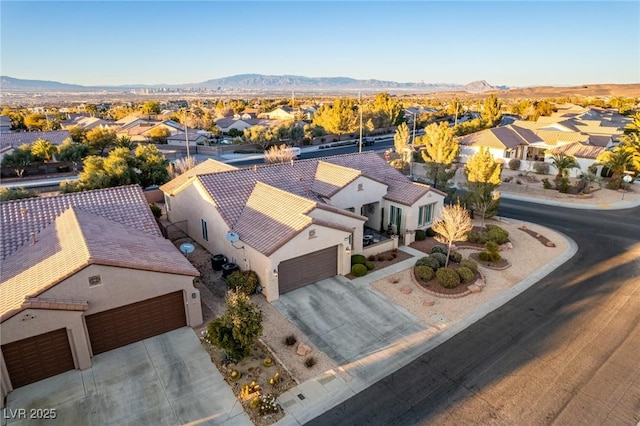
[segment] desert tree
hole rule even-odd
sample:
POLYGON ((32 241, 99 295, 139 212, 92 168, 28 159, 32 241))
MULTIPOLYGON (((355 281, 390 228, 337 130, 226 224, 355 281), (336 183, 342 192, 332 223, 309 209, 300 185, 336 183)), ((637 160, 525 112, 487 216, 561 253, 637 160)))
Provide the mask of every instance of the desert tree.
POLYGON ((479 151, 470 158, 464 169, 467 180, 467 185, 470 192, 469 201, 473 209, 478 211, 481 216, 481 226, 484 227, 484 220, 495 215, 498 211, 500 196, 494 189, 501 183, 501 165, 497 162, 487 148, 482 147, 479 151))
POLYGON ((116 142, 117 138, 116 133, 114 130, 97 127, 87 132, 86 137, 86 144, 91 147, 94 151, 99 152, 99 156, 103 154, 105 149, 114 146, 116 142))
POLYGON ((575 157, 568 155, 564 153, 560 152, 552 155, 552 164, 557 170, 556 180, 566 176, 570 169, 577 168, 581 168, 575 157))
POLYGON ((76 163, 81 161, 90 154, 90 149, 87 145, 80 143, 75 143, 70 139, 66 139, 62 144, 57 147, 57 151, 56 158, 60 161, 70 161, 76 163))
POLYGON ((410 137, 410 132, 407 124, 404 122, 397 127, 394 137, 394 146, 396 153, 400 154, 403 162, 409 162, 407 151, 409 147, 410 137))
POLYGON ((158 144, 166 144, 168 139, 171 135, 170 131, 165 127, 159 125, 149 130, 148 134, 151 142, 158 144))
POLYGON ((433 186, 437 189, 446 188, 449 181, 455 174, 455 170, 451 165, 460 152, 460 148, 459 143, 452 130, 445 121, 439 124, 433 123, 425 128, 425 135, 416 141, 416 145, 425 145, 421 152, 422 157, 425 162, 425 167, 427 171, 427 177, 433 182, 433 186))
POLYGON ((314 116, 313 123, 321 127, 330 133, 340 136, 343 134, 352 132, 359 128, 359 118, 354 100, 338 98, 331 104, 323 105, 314 116))
MULTIPOLYGON (((443 207, 441 219, 436 222, 431 228, 436 234, 435 239, 440 242, 447 244, 447 253, 450 253, 453 242, 458 241, 466 241, 468 232, 472 230, 472 223, 468 211, 458 203, 455 205, 448 205, 443 207)), ((448 267, 449 256, 448 256, 444 267, 448 267)))
POLYGON ((634 157, 632 151, 621 146, 617 146, 611 151, 605 151, 597 157, 597 164, 602 165, 609 169, 613 173, 607 184, 607 188, 616 190, 621 188, 623 184, 623 177, 626 171, 630 171, 634 166, 634 157))
POLYGON ((9 167, 15 172, 18 177, 23 177, 26 168, 37 161, 31 151, 31 144, 24 144, 4 156, 2 160, 2 166, 9 167))
POLYGON ((502 104, 497 97, 493 94, 492 94, 484 100, 481 114, 483 121, 485 121, 489 127, 493 127, 497 125, 500 121, 502 117, 502 113, 501 110, 502 104))
POLYGON ((41 159, 45 162, 49 162, 53 159, 56 152, 56 147, 50 141, 40 138, 31 143, 31 153, 37 158, 41 159))
POLYGON ((159 103, 156 101, 148 101, 144 103, 143 103, 141 107, 141 112, 149 118, 152 116, 150 115, 156 115, 160 113, 161 111, 159 103))

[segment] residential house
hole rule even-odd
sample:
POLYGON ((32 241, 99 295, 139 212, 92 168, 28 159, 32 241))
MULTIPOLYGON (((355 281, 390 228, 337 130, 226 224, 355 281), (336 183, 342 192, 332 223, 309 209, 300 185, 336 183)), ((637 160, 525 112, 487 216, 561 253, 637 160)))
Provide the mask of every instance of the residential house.
MULTIPOLYGON (((198 132, 194 130, 193 131, 189 130, 188 135, 189 142, 189 146, 204 145, 209 139, 205 135, 198 132)), ((172 135, 167 138, 167 144, 175 146, 186 146, 187 133, 181 132, 172 135)))
POLYGON ((461 148, 460 161, 464 163, 482 148, 487 148, 495 159, 500 159, 506 164, 511 159, 529 159, 543 161, 543 156, 537 159, 537 154, 529 151, 527 147, 540 141, 540 139, 533 131, 514 125, 487 129, 460 137, 459 140, 461 148))
POLYGON ((249 123, 249 120, 238 119, 230 118, 221 118, 215 121, 215 126, 220 129, 223 134, 228 134, 232 129, 236 129, 240 132, 242 132, 253 125, 249 123))
POLYGON ((300 111, 291 107, 280 107, 264 114, 264 118, 272 120, 294 120, 296 117, 296 113, 300 111))
POLYGON ((0 133, 10 133, 11 131, 11 120, 9 116, 4 115, 0 115, 0 133))
POLYGON ((365 248, 365 228, 381 232, 389 229, 409 242, 415 230, 428 228, 440 214, 445 194, 426 185, 413 183, 373 152, 362 153, 229 170, 229 166, 214 162, 189 171, 187 177, 181 177, 162 186, 168 218, 213 254, 222 254, 242 268, 254 270, 258 275, 267 301, 277 300, 280 294, 337 274, 347 274, 350 270, 350 256, 355 253, 372 254, 397 246, 398 237, 365 248), (231 242, 224 237, 230 235, 231 242))
POLYGON ((100 353, 184 326, 197 326, 203 323, 199 293, 192 281, 200 274, 171 242, 163 238, 140 187, 132 185, 107 189, 5 202, 0 203, 0 257, 2 261, 0 288, 1 397, 14 389, 72 369, 86 369, 90 367, 92 357, 100 353))
POLYGON ((84 116, 75 116, 61 123, 62 129, 68 129, 72 127, 80 127, 86 130, 92 130, 96 128, 101 128, 105 129, 110 128, 116 128, 120 126, 114 122, 101 119, 96 117, 84 116))
POLYGON ((57 130, 55 131, 46 131, 22 132, 0 133, 0 149, 7 151, 8 148, 14 149, 24 144, 30 144, 39 139, 46 140, 56 146, 61 145, 66 139, 72 139, 68 130, 57 130))

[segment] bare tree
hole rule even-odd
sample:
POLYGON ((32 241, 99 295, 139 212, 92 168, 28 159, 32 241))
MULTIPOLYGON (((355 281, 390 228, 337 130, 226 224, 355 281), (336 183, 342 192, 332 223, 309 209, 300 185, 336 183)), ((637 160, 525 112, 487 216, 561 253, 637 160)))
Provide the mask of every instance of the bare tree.
MULTIPOLYGON (((432 230, 436 233, 435 239, 442 243, 447 244, 447 252, 448 254, 454 241, 467 241, 467 231, 472 230, 472 223, 468 211, 459 204, 444 207, 442 211, 442 218, 432 226, 432 230)), ((448 267, 449 256, 448 256, 444 267, 448 267)))
POLYGON ((292 151, 286 144, 282 144, 279 146, 273 146, 266 151, 264 157, 265 163, 271 163, 269 164, 280 163, 285 163, 290 162, 295 158, 292 151))

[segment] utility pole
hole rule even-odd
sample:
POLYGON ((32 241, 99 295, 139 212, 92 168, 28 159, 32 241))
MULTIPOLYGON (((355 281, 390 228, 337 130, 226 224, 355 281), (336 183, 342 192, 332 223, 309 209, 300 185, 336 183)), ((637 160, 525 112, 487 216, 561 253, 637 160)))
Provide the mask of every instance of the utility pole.
POLYGON ((185 130, 186 149, 187 159, 188 164, 190 160, 190 155, 188 133, 188 127, 187 120, 188 106, 186 110, 185 108, 185 122, 184 124, 185 130))
POLYGON ((361 92, 359 92, 359 103, 360 123, 359 146, 359 153, 363 152, 362 151, 362 147, 363 127, 363 113, 362 109, 361 92))

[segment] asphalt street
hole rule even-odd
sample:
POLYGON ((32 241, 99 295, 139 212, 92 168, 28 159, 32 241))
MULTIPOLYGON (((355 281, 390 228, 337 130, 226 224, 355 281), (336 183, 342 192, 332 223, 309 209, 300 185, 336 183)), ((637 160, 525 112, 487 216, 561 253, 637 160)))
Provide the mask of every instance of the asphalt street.
POLYGON ((500 216, 538 223, 564 233, 576 241, 580 249, 573 258, 514 299, 410 364, 308 423, 312 425, 458 425, 481 424, 516 425, 577 424, 600 425, 636 425, 640 419, 640 208, 621 210, 573 210, 503 199, 500 216))

